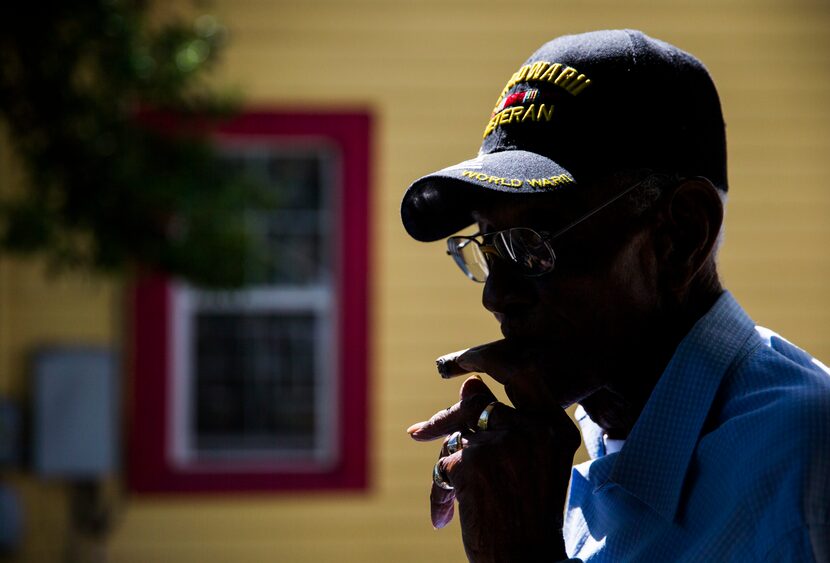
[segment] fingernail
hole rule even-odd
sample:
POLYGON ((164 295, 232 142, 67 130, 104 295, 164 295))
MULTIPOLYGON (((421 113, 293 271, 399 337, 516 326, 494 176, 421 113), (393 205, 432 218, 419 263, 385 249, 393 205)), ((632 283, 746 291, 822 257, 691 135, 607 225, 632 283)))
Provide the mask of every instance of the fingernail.
POLYGON ((411 426, 406 429, 407 433, 411 435, 417 432, 421 427, 421 423, 416 423, 411 425, 411 426))

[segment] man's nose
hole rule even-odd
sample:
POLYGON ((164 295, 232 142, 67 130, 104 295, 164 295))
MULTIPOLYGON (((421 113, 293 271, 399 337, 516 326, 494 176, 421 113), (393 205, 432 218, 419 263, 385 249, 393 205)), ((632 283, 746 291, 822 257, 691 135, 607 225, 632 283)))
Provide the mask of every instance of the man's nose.
POLYGON ((484 286, 482 298, 483 306, 493 313, 507 313, 512 309, 525 307, 531 304, 533 300, 533 287, 528 278, 522 275, 518 268, 503 259, 497 258, 490 261, 489 273, 484 286))

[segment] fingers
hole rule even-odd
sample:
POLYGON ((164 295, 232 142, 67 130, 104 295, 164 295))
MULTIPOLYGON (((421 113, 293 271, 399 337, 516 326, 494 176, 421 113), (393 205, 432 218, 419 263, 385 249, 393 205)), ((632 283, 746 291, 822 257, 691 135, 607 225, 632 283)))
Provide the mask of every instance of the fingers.
MULTIPOLYGON (((454 513, 455 490, 442 488, 433 481, 430 494, 430 511, 431 521, 434 528, 439 529, 444 527, 452 520, 454 513)), ((438 461, 439 469, 446 478, 447 481, 451 483, 448 471, 448 467, 456 468, 461 458, 461 450, 451 455, 446 455, 446 440, 438 461)))
MULTIPOLYGON (((557 430, 553 433, 535 423, 514 409, 496 401, 489 409, 490 414, 486 427, 477 432, 464 435, 458 431, 444 438, 435 468, 430 494, 430 516, 433 527, 437 529, 445 527, 453 518, 456 510, 455 501, 465 494, 469 505, 470 495, 466 492, 471 478, 476 483, 493 480, 492 467, 513 458, 516 452, 525 453, 536 448, 542 448, 543 452, 548 453, 555 450, 551 446, 553 440, 562 445, 562 435, 557 430), (469 467, 465 467, 464 460, 469 457, 469 467), (443 488, 444 483, 454 488, 443 488)), ((466 391, 462 388, 463 401, 470 399, 465 393, 475 393, 470 397, 481 398, 479 383, 470 383, 466 391)), ((565 412, 554 408, 548 419, 554 422, 558 414, 569 421, 565 412)), ((571 429, 578 439, 578 433, 571 422, 571 429)), ((569 452, 572 459, 577 443, 569 452)))
POLYGON ((427 441, 441 438, 456 431, 467 431, 471 428, 475 428, 475 424, 482 410, 490 403, 497 399, 480 378, 473 376, 465 381, 460 390, 460 401, 447 409, 437 413, 427 421, 415 423, 406 430, 414 440, 427 441))
POLYGON ((477 438, 483 438, 482 434, 492 433, 504 430, 520 428, 527 424, 528 421, 513 408, 500 402, 495 402, 492 406, 488 405, 490 411, 486 416, 483 409, 476 420, 477 438))
POLYGON ((519 374, 504 385, 505 392, 515 407, 530 415, 540 414, 544 415, 550 411, 559 411, 565 407, 553 394, 547 384, 538 372, 529 371, 519 374))
POLYGON ((474 375, 467 378, 462 384, 459 390, 459 398, 462 402, 466 399, 470 399, 476 395, 480 395, 487 398, 491 401, 496 400, 495 396, 483 380, 478 375, 474 375))
MULTIPOLYGON (((456 510, 455 501, 459 500, 462 512, 466 501, 468 513, 470 504, 487 508, 492 499, 477 494, 481 487, 491 490, 506 490, 512 487, 502 481, 540 474, 552 479, 554 474, 544 468, 561 457, 562 462, 569 470, 564 472, 566 484, 574 452, 578 445, 579 433, 569 421, 571 434, 536 426, 527 426, 528 421, 519 412, 498 402, 492 414, 494 427, 469 435, 463 442, 463 448, 452 453, 448 447, 449 437, 444 440, 435 470, 440 476, 440 480, 454 488, 448 489, 441 487, 433 480, 430 495, 430 516, 433 527, 437 529, 445 527, 453 518, 456 510), (515 424, 526 424, 522 429, 515 424)), ((560 415, 569 422, 567 414, 560 409, 554 409, 553 417, 560 415)))
POLYGON ((436 529, 442 528, 451 522, 454 515, 454 504, 455 494, 453 490, 442 489, 433 483, 430 496, 430 514, 432 526, 436 529))
POLYGON ((462 368, 468 371, 486 373, 500 383, 505 384, 516 374, 517 368, 521 368, 520 363, 517 367, 516 358, 517 353, 514 347, 506 339, 501 340, 478 346, 472 347, 455 358, 455 362, 462 368))
POLYGON ((504 339, 468 349, 456 358, 456 362, 466 370, 486 373, 503 385, 507 394, 514 406, 521 410, 529 412, 539 412, 548 410, 553 406, 562 406, 550 390, 546 381, 546 368, 540 364, 537 354, 529 354, 527 350, 504 339))

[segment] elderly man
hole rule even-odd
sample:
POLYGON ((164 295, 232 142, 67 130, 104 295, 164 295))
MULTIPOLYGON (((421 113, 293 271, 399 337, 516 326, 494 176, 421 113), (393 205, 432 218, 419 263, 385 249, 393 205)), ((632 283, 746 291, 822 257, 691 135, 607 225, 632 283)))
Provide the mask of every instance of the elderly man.
POLYGON ((717 93, 705 67, 690 54, 636 31, 623 30, 560 37, 542 46, 509 78, 486 125, 479 157, 421 178, 406 191, 401 211, 405 229, 418 241, 435 241, 476 223, 475 232, 448 237, 448 252, 469 279, 484 283, 483 304, 499 321, 505 338, 438 361, 443 377, 481 371, 503 385, 513 407, 498 402, 481 379, 472 375, 461 385, 460 402, 407 430, 416 441, 444 439, 431 491, 432 522, 438 529, 451 520, 457 500, 467 558, 474 562, 596 561, 830 561, 830 377, 825 366, 773 332, 756 326, 720 283, 715 265, 727 185, 724 125, 717 93), (591 461, 570 468, 580 435, 562 409, 574 403, 591 461))

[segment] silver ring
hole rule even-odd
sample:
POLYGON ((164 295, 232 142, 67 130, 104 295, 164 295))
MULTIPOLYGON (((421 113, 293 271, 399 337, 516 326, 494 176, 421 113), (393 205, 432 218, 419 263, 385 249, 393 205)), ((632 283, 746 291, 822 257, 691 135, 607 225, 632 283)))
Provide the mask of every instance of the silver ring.
POLYGON ((488 429, 489 419, 494 408, 498 401, 493 401, 484 408, 479 417, 477 423, 478 430, 485 431, 488 429))
POLYGON ((448 483, 440 468, 440 458, 434 466, 433 471, 433 482, 438 486, 443 489, 448 490, 453 490, 454 487, 448 483))
POLYGON ((447 443, 447 452, 451 455, 462 449, 463 449, 462 435, 460 431, 457 431, 449 436, 447 443))

